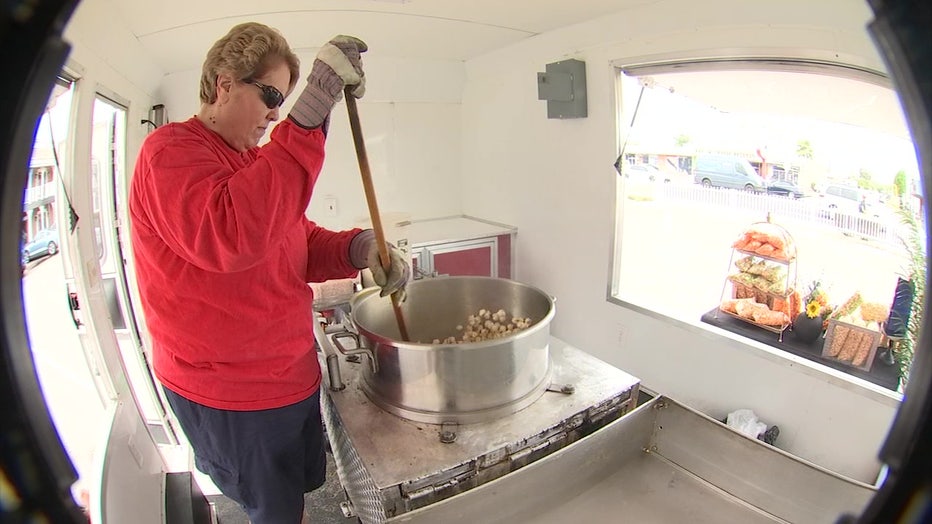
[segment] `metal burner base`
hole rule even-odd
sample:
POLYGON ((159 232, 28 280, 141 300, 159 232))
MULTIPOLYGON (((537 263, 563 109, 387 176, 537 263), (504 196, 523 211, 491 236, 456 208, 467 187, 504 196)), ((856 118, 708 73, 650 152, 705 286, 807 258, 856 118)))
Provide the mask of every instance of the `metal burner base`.
POLYGON ((403 419, 382 409, 367 397, 361 387, 362 378, 359 364, 341 363, 346 389, 331 392, 325 375, 322 387, 323 414, 339 476, 356 513, 363 523, 377 523, 432 504, 504 476, 558 450, 615 420, 635 407, 639 385, 638 379, 551 336, 552 383, 558 385, 545 392, 534 402, 516 413, 493 420, 469 424, 434 424, 403 419))

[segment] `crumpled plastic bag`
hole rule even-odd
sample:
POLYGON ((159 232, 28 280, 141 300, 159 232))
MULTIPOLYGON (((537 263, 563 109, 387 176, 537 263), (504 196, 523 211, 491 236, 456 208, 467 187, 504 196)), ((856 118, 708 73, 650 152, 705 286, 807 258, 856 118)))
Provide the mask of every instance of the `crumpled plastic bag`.
POLYGON ((726 421, 727 426, 735 429, 747 436, 751 438, 758 439, 767 429, 767 424, 760 421, 755 413, 749 409, 739 409, 728 414, 726 421))

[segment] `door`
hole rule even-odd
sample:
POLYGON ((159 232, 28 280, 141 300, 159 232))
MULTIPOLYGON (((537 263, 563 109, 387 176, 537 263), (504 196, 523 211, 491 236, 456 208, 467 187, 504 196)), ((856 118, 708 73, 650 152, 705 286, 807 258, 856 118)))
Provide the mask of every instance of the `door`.
POLYGON ((162 444, 177 444, 178 440, 167 421, 166 404, 156 384, 151 368, 151 356, 147 351, 131 298, 126 269, 129 233, 128 222, 128 177, 125 171, 125 145, 126 107, 114 100, 115 96, 105 96, 98 93, 94 100, 91 163, 93 218, 95 246, 105 298, 127 376, 136 397, 138 406, 156 442, 162 444))
MULTIPOLYGON (((35 373, 42 386, 42 396, 55 422, 55 428, 77 474, 74 494, 87 493, 86 500, 96 499, 103 478, 118 470, 136 471, 141 456, 160 456, 150 431, 135 432, 131 443, 121 438, 114 443, 132 449, 126 456, 108 456, 109 466, 103 470, 95 466, 106 449, 99 446, 101 432, 112 424, 121 425, 141 416, 142 395, 135 391, 128 376, 135 365, 122 351, 129 324, 117 284, 122 278, 119 248, 113 241, 114 232, 112 176, 122 177, 125 106, 101 107, 93 81, 80 76, 80 67, 61 72, 35 135, 23 211, 25 231, 38 224, 54 233, 58 247, 28 265, 22 274, 23 300, 35 373)), ((137 482, 116 482, 134 489, 122 498, 131 502, 137 495, 156 500, 160 495, 161 458, 149 462, 145 476, 137 482)))

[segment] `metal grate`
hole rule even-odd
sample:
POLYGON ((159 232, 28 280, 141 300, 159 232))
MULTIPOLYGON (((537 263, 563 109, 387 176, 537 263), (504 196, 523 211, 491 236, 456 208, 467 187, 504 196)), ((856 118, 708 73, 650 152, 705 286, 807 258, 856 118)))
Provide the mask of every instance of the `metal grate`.
POLYGON ((367 524, 384 523, 386 516, 386 511, 381 499, 379 490, 372 479, 346 433, 330 397, 322 388, 322 410, 328 438, 330 442, 338 476, 353 506, 353 510, 362 522, 367 524))

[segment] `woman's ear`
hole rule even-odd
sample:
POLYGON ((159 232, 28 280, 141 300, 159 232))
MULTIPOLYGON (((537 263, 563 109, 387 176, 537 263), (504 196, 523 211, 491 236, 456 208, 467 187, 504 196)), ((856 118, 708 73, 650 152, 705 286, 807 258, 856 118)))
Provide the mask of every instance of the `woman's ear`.
POLYGON ((234 81, 231 75, 225 74, 219 74, 216 81, 217 101, 221 103, 226 102, 229 98, 234 81))

